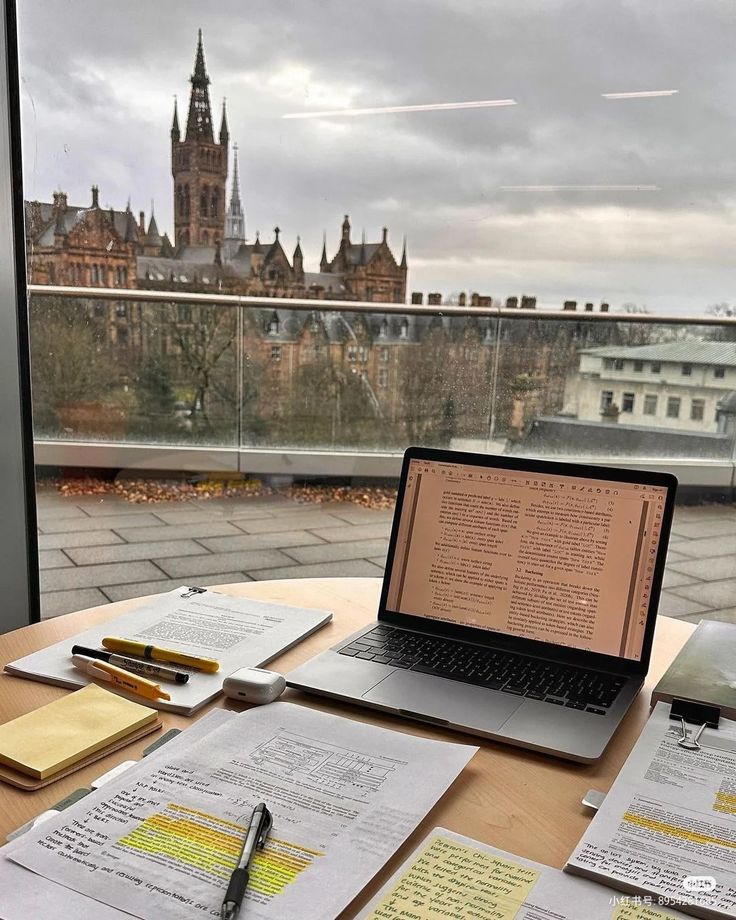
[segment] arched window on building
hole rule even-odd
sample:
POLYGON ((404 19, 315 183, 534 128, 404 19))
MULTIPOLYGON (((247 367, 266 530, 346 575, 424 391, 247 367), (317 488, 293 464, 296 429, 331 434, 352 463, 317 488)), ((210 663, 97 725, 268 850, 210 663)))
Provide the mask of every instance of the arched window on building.
POLYGON ((212 192, 211 201, 211 215, 216 218, 219 216, 219 196, 218 191, 215 187, 212 192))
POLYGON ((189 184, 187 183, 184 187, 184 217, 190 217, 190 193, 189 184))
POLYGON ((204 185, 202 189, 200 197, 200 217, 208 217, 208 186, 204 185))

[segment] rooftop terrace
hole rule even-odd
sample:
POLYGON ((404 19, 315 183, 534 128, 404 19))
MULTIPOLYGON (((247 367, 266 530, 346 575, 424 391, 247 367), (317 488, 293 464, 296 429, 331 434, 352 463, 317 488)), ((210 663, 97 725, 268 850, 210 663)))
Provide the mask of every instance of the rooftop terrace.
MULTIPOLYGON (((392 515, 391 510, 373 510, 342 502, 304 504, 281 496, 203 500, 135 505, 115 495, 68 497, 42 491, 38 498, 39 536, 43 619, 95 605, 170 590, 181 583, 210 584, 297 577, 382 575, 392 515)), ((736 505, 708 505, 676 508, 660 614, 696 623, 702 618, 736 622, 736 505)))

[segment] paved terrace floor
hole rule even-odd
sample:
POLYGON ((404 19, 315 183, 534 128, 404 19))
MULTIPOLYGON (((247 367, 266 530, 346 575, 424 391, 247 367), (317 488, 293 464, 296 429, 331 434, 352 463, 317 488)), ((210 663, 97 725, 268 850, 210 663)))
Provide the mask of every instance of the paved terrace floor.
MULTIPOLYGON (((99 604, 169 590, 182 583, 204 585, 291 577, 376 576, 382 575, 392 511, 366 509, 346 503, 301 504, 280 496, 134 505, 117 496, 64 497, 55 493, 40 493, 38 502, 42 613, 44 619, 99 604)), ((660 613, 696 623, 703 617, 736 623, 736 505, 711 505, 676 509, 660 613)))

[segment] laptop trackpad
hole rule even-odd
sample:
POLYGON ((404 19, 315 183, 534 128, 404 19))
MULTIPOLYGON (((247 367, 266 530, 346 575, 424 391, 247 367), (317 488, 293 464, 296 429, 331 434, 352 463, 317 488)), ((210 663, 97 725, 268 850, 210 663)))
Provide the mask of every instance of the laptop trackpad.
POLYGON ((523 702, 521 698, 475 686, 403 670, 394 672, 362 696, 367 701, 405 711, 409 714, 424 715, 454 724, 491 732, 498 730, 523 702))

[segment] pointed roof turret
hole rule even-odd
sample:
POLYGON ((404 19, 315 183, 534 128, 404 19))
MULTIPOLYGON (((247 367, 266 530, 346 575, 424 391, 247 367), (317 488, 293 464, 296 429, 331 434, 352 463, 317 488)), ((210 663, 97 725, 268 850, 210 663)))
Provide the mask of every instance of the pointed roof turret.
POLYGON ((262 246, 260 240, 259 231, 256 231, 256 237, 255 242, 253 248, 253 253, 262 253, 262 246))
POLYGON ((221 122, 219 136, 219 143, 222 145, 227 145, 229 140, 229 132, 226 113, 226 101, 223 97, 221 122))
POLYGON ((174 97, 174 107, 171 131, 171 140, 175 142, 180 142, 180 132, 178 116, 178 103, 176 95, 174 97))
POLYGON ((403 242, 402 255, 401 257, 400 268, 406 270, 407 268, 407 242, 406 235, 404 235, 403 242))
POLYGON ((138 240, 138 230, 136 222, 130 206, 130 200, 129 198, 125 213, 126 217, 126 224, 124 240, 125 243, 136 243, 138 240))
POLYGON ((196 54, 194 71, 190 79, 192 87, 187 125, 186 140, 198 138, 213 143, 212 121, 208 90, 209 78, 206 72, 202 39, 202 33, 201 28, 198 33, 198 42, 196 54))
POLYGON ((294 260, 303 258, 302 250, 300 244, 300 238, 298 235, 297 239, 297 243, 294 252, 293 256, 294 260))
POLYGON ((323 246, 321 258, 320 263, 320 271, 324 272, 328 270, 329 264, 327 257, 326 248, 326 231, 323 231, 323 246))
POLYGON ((160 246, 162 243, 162 237, 160 236, 152 206, 152 211, 146 236, 146 244, 150 246, 160 246))
POLYGON ((230 200, 225 219, 225 238, 245 242, 245 220, 240 198, 238 159, 238 145, 234 144, 233 175, 230 200))
POLYGON ((348 214, 346 214, 343 221, 342 226, 342 240, 350 244, 350 233, 351 227, 348 214))
POLYGON ((365 265, 367 260, 366 259, 366 250, 365 235, 365 231, 363 230, 362 234, 359 261, 359 265, 365 265))

